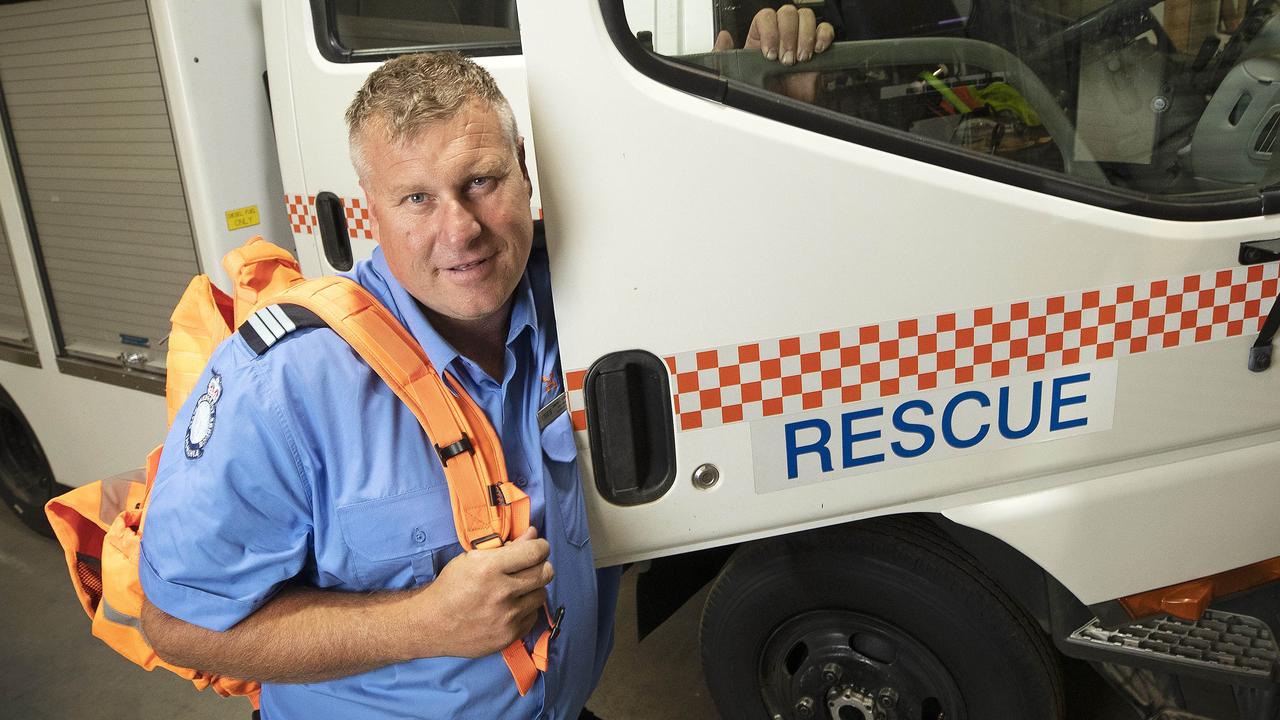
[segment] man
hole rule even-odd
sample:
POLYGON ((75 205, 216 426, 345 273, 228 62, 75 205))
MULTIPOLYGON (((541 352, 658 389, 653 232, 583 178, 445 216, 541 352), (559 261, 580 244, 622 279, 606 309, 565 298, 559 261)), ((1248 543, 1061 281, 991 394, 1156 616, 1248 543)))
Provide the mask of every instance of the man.
POLYGON ((238 334, 218 348, 166 442, 144 531, 140 575, 149 602, 142 614, 143 629, 160 656, 177 664, 263 682, 262 713, 265 720, 296 718, 578 718, 609 650, 617 572, 594 573, 570 423, 564 413, 541 425, 538 411, 558 399, 562 384, 544 253, 531 253, 530 181, 511 109, 487 72, 457 54, 401 56, 370 75, 347 112, 353 163, 367 197, 379 248, 350 275, 385 304, 423 347, 437 371, 452 373, 485 412, 501 440, 509 477, 531 497, 531 531, 501 549, 461 552, 440 461, 412 414, 336 334, 325 328, 293 331, 259 355, 238 334), (547 626, 543 605, 564 611, 561 630, 550 646, 549 668, 523 698, 498 652, 518 637, 529 645, 547 626), (213 402, 194 412, 200 393, 213 402))

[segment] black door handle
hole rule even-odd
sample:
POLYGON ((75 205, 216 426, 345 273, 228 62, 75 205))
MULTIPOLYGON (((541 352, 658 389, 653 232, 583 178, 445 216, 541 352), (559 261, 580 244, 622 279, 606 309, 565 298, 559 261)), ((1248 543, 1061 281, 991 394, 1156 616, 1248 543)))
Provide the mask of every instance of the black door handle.
POLYGON ((329 265, 340 271, 350 270, 353 266, 353 256, 345 211, 341 198, 329 191, 321 191, 315 196, 316 211, 323 249, 329 265))
POLYGON ((1280 260, 1280 238, 1241 242, 1239 247, 1238 262, 1243 265, 1251 265, 1280 260))
MULTIPOLYGON (((1248 359, 1248 369, 1253 372, 1263 372, 1271 366, 1273 349, 1272 343, 1277 332, 1280 328, 1280 296, 1274 300, 1272 305, 1266 316, 1257 338, 1250 349, 1248 359)), ((1280 260, 1280 238, 1244 242, 1240 244, 1238 259, 1241 264, 1250 265, 1280 260)))
POLYGON ((584 395, 596 488, 605 499, 618 505, 636 505, 652 501, 666 493, 673 483, 676 471, 676 463, 670 389, 666 365, 657 357, 645 351, 633 350, 611 353, 598 359, 589 369, 584 382, 584 395))

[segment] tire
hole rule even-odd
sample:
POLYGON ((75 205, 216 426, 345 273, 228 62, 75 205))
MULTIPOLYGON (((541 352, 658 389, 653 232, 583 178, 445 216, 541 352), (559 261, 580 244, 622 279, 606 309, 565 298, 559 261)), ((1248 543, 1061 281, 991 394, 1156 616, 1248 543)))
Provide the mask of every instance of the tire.
POLYGON ((925 521, 895 517, 756 542, 739 548, 715 580, 704 607, 700 638, 704 671, 713 699, 723 719, 743 720, 1061 720, 1064 706, 1061 673, 1055 652, 1037 624, 964 553, 925 521))
POLYGON ((44 505, 54 495, 55 485, 52 472, 46 457, 29 424, 9 394, 0 388, 0 498, 29 528, 42 535, 54 537, 44 512, 44 505))

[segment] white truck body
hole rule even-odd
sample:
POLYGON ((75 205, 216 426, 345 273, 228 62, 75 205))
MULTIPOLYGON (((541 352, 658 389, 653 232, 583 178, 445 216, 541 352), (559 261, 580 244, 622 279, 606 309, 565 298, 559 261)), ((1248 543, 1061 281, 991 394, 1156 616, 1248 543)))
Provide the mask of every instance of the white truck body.
MULTIPOLYGON (((644 561, 886 515, 929 512, 989 535, 1027 557, 1087 606, 1257 563, 1279 555, 1280 371, 1249 372, 1247 350, 1280 288, 1280 262, 1240 265, 1240 243, 1280 237, 1280 218, 1264 213, 1162 213, 1112 199, 1098 169, 1122 155, 1095 126, 1060 144, 1066 171, 1097 185, 1095 196, 977 173, 749 111, 665 84, 627 57, 609 30, 611 4, 584 1, 519 6, 520 54, 477 54, 510 100, 529 151, 534 217, 545 218, 563 363, 579 442, 594 547, 599 565, 644 561), (653 354, 667 369, 675 480, 655 500, 629 505, 609 501, 594 481, 584 378, 601 357, 628 349, 653 354), (694 478, 710 464, 717 474, 710 487, 694 478)), ((216 261, 253 233, 294 248, 306 275, 336 272, 320 235, 316 196, 327 191, 342 201, 353 256, 366 258, 375 246, 363 198, 346 153, 345 105, 375 64, 327 57, 321 1, 214 3, 149 0, 149 14, 198 266, 226 287, 216 261), (233 230, 227 212, 256 205, 260 224, 233 230)), ((31 336, 16 362, 0 361, 0 383, 24 414, 59 482, 76 486, 136 464, 163 433, 163 402, 156 394, 67 373, 68 345, 59 339, 26 208, 11 143, 0 144, 0 209, 31 336)), ((659 56, 708 52, 714 30, 710 2, 625 3, 631 32, 648 31, 659 56)), ((70 0, 42 0, 0 8, 0 87, 6 87, 5 17, 103 6, 70 0)))

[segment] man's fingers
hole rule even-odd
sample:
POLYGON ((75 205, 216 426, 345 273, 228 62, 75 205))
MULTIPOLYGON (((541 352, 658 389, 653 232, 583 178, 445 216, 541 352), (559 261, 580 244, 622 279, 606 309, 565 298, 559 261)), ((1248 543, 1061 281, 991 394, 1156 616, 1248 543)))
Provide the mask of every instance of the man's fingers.
POLYGON ((713 52, 722 52, 734 49, 734 42, 731 34, 725 30, 721 30, 716 37, 713 47, 713 52))
POLYGON ((814 48, 815 53, 821 53, 826 51, 834 41, 835 33, 833 25, 827 22, 823 22, 818 25, 816 31, 816 38, 814 48))
POLYGON ((535 526, 530 525, 522 534, 511 541, 512 543, 516 543, 537 538, 537 530, 535 526))
POLYGON ((779 40, 779 56, 783 65, 788 66, 793 65, 797 58, 797 42, 799 35, 799 13, 794 5, 784 5, 776 12, 777 32, 779 40))
POLYGON ((544 589, 540 589, 522 596, 516 600, 518 623, 520 630, 519 636, 523 637, 531 632, 537 621, 547 601, 547 595, 544 589))
POLYGON ((513 594, 521 595, 546 586, 554 579, 555 574, 554 569, 550 562, 544 562, 538 565, 524 569, 509 575, 513 583, 513 594))
POLYGON ((798 13, 798 25, 796 47, 796 61, 805 62, 812 58, 815 51, 817 21, 814 12, 808 8, 801 8, 798 13))
POLYGON ((766 8, 759 11, 753 18, 744 47, 748 49, 759 48, 764 56, 770 60, 776 60, 779 56, 778 52, 779 42, 777 13, 772 9, 766 8))
POLYGON ((481 552, 491 553, 490 558, 495 562, 499 571, 509 575, 535 566, 547 560, 549 556, 549 544, 545 540, 533 538, 526 538, 522 536, 519 542, 513 542, 498 549, 481 552))
POLYGON ((547 603, 547 593, 545 588, 539 588, 517 598, 515 602, 520 613, 532 613, 536 620, 536 616, 547 603))

